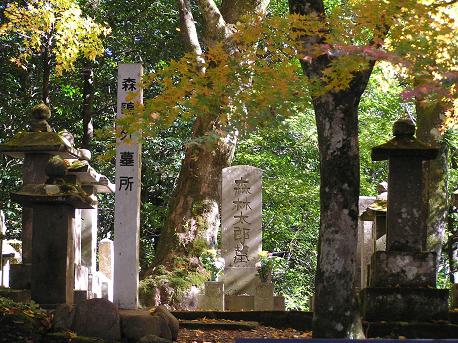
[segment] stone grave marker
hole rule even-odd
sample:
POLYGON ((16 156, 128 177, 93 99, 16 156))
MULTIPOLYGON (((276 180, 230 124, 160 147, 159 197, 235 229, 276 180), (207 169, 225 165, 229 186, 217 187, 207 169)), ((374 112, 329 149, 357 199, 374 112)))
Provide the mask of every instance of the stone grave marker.
POLYGON ((261 169, 251 166, 242 165, 224 168, 222 173, 222 256, 225 261, 225 266, 223 278, 225 293, 230 295, 247 294, 253 295, 255 288, 256 264, 259 259, 258 255, 262 248, 262 220, 261 216, 262 206, 261 179, 262 173, 261 169))
MULTIPOLYGON (((140 207, 141 171, 141 146, 138 142, 137 134, 121 131, 117 141, 116 158, 115 226, 113 291, 114 295, 114 301, 120 308, 129 309, 134 309, 138 308, 139 260, 139 241, 140 207)), ((143 97, 141 85, 143 69, 141 64, 120 64, 118 68, 118 91, 117 118, 123 117, 125 111, 133 110, 141 104, 143 97)))

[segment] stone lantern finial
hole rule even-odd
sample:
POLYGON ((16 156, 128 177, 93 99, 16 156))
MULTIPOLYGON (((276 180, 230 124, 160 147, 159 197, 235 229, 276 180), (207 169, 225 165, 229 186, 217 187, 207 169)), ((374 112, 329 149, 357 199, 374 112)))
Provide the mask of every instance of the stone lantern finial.
POLYGON ((51 132, 52 130, 50 126, 47 121, 51 116, 51 112, 48 106, 47 106, 43 103, 39 103, 32 108, 31 112, 32 116, 31 127, 31 131, 36 132, 51 132))
POLYGON ((405 118, 404 119, 400 119, 395 122, 393 126, 393 135, 397 137, 403 136, 412 137, 414 136, 415 132, 415 125, 412 121, 411 119, 405 118))

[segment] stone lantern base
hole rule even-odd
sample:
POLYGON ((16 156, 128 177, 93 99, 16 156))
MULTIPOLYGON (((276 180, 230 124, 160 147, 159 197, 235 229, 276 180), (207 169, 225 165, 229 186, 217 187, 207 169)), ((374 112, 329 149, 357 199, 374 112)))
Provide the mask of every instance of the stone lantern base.
POLYGON ((381 288, 374 288, 363 289, 360 294, 361 298, 362 310, 363 318, 367 321, 411 321, 426 322, 436 320, 448 321, 448 305, 449 291, 445 289, 419 288, 409 288, 405 287, 401 288, 381 288))

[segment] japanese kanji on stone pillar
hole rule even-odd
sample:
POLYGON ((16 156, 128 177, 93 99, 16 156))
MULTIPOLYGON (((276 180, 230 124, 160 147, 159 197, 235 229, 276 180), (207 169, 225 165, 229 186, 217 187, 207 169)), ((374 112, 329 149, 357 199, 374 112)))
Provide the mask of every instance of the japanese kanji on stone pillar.
MULTIPOLYGON (((116 175, 114 245, 114 260, 113 293, 114 303, 121 308, 134 309, 138 307, 138 283, 139 261, 139 236, 140 214, 141 164, 141 147, 137 139, 139 135, 121 131, 117 141, 116 158, 116 175)), ((143 100, 143 95, 141 87, 141 81, 143 69, 141 64, 119 64, 118 69, 117 112, 117 118, 121 118, 126 111, 135 109, 143 100)))

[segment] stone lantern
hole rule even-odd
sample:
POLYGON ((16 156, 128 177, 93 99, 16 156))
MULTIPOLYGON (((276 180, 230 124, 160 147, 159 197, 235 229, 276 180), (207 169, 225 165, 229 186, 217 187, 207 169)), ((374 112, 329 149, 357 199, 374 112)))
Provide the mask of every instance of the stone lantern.
POLYGON ((386 228, 386 251, 375 251, 372 257, 370 283, 369 287, 362 291, 363 315, 367 321, 413 321, 448 320, 448 290, 436 289, 436 253, 426 251, 426 239, 427 235, 424 214, 422 210, 422 162, 436 157, 439 150, 419 141, 414 137, 415 127, 409 119, 400 119, 394 125, 393 130, 394 138, 383 144, 372 149, 372 157, 373 161, 389 160, 389 171, 386 228))

